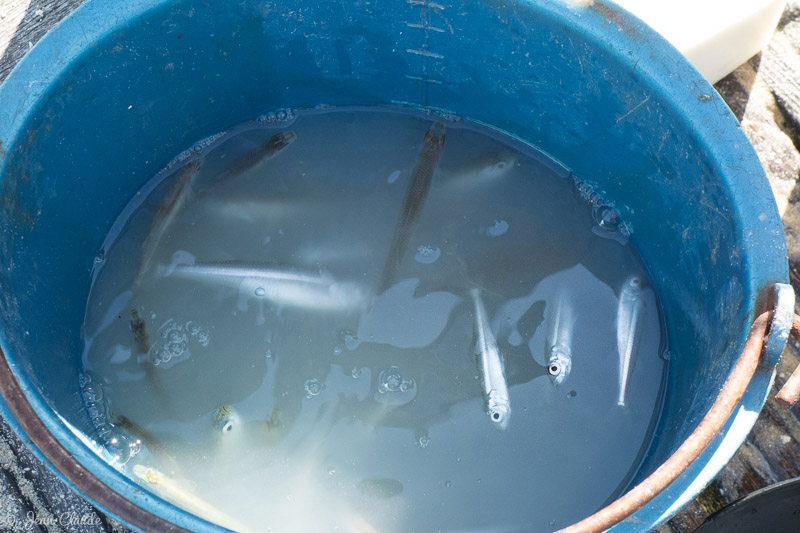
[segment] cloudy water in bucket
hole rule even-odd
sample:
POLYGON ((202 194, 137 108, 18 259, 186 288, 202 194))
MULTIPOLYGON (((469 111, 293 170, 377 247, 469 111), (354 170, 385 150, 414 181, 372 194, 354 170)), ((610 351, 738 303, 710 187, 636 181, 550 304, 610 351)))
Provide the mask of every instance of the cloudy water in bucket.
POLYGON ((658 301, 619 212, 599 193, 524 144, 467 121, 395 109, 280 111, 195 144, 143 187, 113 225, 95 266, 84 325, 84 370, 79 383, 102 455, 143 487, 193 513, 238 531, 428 532, 433 531, 546 531, 558 529, 596 510, 626 487, 647 449, 659 413, 665 366, 658 301))

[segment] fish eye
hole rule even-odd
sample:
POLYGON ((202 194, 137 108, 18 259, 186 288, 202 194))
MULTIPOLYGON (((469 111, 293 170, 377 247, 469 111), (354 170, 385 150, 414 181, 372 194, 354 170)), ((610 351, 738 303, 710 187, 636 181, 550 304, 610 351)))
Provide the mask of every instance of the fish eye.
POLYGON ((500 420, 501 416, 499 413, 495 412, 492 415, 493 420, 498 421, 500 420))
POLYGON ((551 364, 549 367, 549 371, 551 375, 555 375, 559 374, 560 370, 560 366, 557 364, 551 364))

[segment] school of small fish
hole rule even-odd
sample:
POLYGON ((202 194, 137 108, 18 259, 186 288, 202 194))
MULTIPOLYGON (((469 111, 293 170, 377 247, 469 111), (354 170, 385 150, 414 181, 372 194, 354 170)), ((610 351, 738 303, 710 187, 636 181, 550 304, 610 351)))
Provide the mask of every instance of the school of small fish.
MULTIPOLYGON (((184 164, 168 178, 168 189, 152 220, 144 241, 133 285, 135 291, 150 276, 163 276, 192 281, 206 286, 239 291, 240 303, 252 299, 268 301, 278 308, 295 308, 310 311, 365 312, 373 299, 395 283, 395 272, 402 259, 406 257, 408 245, 436 175, 438 162, 445 144, 446 126, 436 121, 425 133, 396 224, 389 251, 376 287, 370 288, 364 281, 339 279, 326 272, 239 261, 216 262, 190 261, 174 263, 168 270, 154 268, 155 252, 166 240, 179 212, 193 202, 204 201, 195 184, 202 165, 202 158, 184 164)), ((469 292, 474 314, 475 359, 486 412, 492 425, 501 431, 509 427, 511 415, 511 403, 503 355, 485 305, 481 288, 473 287, 469 292)), ((617 354, 619 362, 618 406, 625 406, 627 388, 636 355, 636 344, 643 319, 642 279, 631 276, 619 290, 619 304, 616 319, 617 354)), ((559 297, 554 300, 555 308, 548 310, 545 324, 548 329, 544 368, 554 387, 560 387, 569 379, 572 368, 572 344, 575 312, 568 297, 559 297)), ((133 473, 165 498, 215 522, 243 530, 231 517, 223 514, 156 469, 138 464, 133 467, 133 473)), ((275 157, 296 140, 298 134, 288 131, 275 135, 230 165, 220 179, 232 179, 275 157)), ((450 193, 457 192, 459 187, 472 187, 501 178, 515 163, 516 155, 501 154, 441 186, 450 193)), ((281 207, 280 202, 266 210, 264 202, 234 199, 229 201, 207 200, 215 210, 250 222, 281 207)), ((175 464, 162 450, 158 440, 123 415, 115 417, 115 424, 138 438, 153 454, 171 464, 175 464)), ((240 424, 239 417, 229 405, 221 405, 213 415, 212 426, 222 435, 235 434, 240 424)), ((130 311, 130 328, 137 351, 146 355, 152 346, 144 322, 135 309, 130 311)))

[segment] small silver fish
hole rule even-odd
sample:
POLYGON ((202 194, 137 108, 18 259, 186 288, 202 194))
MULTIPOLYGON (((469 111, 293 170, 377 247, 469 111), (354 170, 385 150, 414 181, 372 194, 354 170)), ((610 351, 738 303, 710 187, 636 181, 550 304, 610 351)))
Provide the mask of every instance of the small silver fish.
POLYGON ((322 202, 298 201, 287 201, 281 198, 268 199, 252 198, 224 198, 205 201, 203 207, 226 219, 239 220, 246 222, 262 222, 280 220, 300 216, 313 210, 320 210, 323 206, 322 202))
POLYGON ((403 492, 404 486, 400 481, 392 478, 369 478, 361 481, 356 485, 357 490, 367 497, 378 500, 389 499, 403 492))
POLYGON ((399 219, 395 229, 389 253, 383 270, 378 293, 383 292, 388 288, 394 277, 394 273, 405 251, 430 188, 433 177, 445 139, 445 128, 443 124, 437 122, 432 125, 425 135, 411 178, 399 219))
POLYGON ((221 178, 225 179, 228 177, 237 176, 246 172, 253 168, 257 165, 273 157, 283 150, 297 139, 297 134, 293 131, 288 131, 276 134, 266 141, 262 143, 255 149, 248 152, 236 160, 230 165, 221 178))
POLYGON ((574 322, 573 310, 569 299, 562 294, 555 301, 556 307, 552 324, 550 343, 551 347, 548 356, 547 369, 553 384, 558 387, 568 378, 571 371, 572 361, 571 347, 572 341, 572 333, 574 322))
POLYGON ((239 288, 240 293, 266 299, 280 306, 297 307, 309 310, 330 311, 347 311, 362 308, 367 304, 368 292, 362 283, 338 280, 329 275, 293 270, 271 268, 266 266, 236 262, 211 263, 179 264, 175 266, 170 275, 239 288))
POLYGON ((182 508, 207 520, 234 531, 246 533, 254 530, 240 523, 235 519, 184 487, 181 483, 177 482, 156 469, 140 464, 135 464, 132 469, 133 474, 147 484, 145 485, 158 495, 182 508))
POLYGON ((190 194, 191 184, 200 166, 200 160, 194 160, 178 169, 171 178, 174 182, 161 204, 151 223, 148 233, 142 246, 138 270, 133 284, 138 286, 144 274, 150 269, 155 251, 175 217, 185 203, 190 194))
MULTIPOLYGON (((220 188, 220 184, 230 181, 248 172, 260 164, 273 158, 297 139, 297 134, 292 131, 286 131, 275 135, 244 154, 234 158, 222 171, 211 180, 207 180, 203 187, 199 187, 193 197, 194 201, 205 203, 218 203, 213 197, 220 188)), ((229 209, 235 206, 229 205, 225 207, 229 209)))
POLYGON ((482 157, 465 168, 459 169, 442 178, 442 190, 447 192, 456 191, 471 191, 485 184, 498 180, 514 168, 518 155, 508 152, 501 152, 482 157))
POLYGON ((506 429, 510 420, 511 409, 509 395, 504 372, 504 367, 496 340, 490 326, 489 320, 482 300, 480 296, 480 290, 476 288, 471 290, 475 313, 475 327, 477 335, 476 356, 485 396, 487 411, 491 421, 500 429, 506 429))
POLYGON ((637 276, 632 276, 624 284, 621 291, 617 316, 617 345, 619 361, 619 393, 617 404, 621 406, 625 406, 625 398, 628 381, 633 366, 639 329, 643 318, 643 308, 641 296, 642 280, 637 276))
POLYGON ((137 348, 140 353, 147 354, 149 351, 151 346, 146 328, 146 323, 139 315, 136 309, 131 310, 131 316, 130 325, 137 348))
MULTIPOLYGON (((152 347, 146 327, 146 321, 141 318, 136 309, 131 309, 131 315, 130 326, 134 339, 137 351, 142 354, 149 354, 152 347)), ((164 393, 167 390, 163 382, 161 374, 156 369, 151 357, 147 357, 149 358, 143 363, 147 379, 152 386, 152 390, 160 399, 163 404, 170 409, 172 402, 169 396, 164 393)))
POLYGON ((225 404, 218 408, 214 413, 213 422, 215 429, 224 435, 231 433, 240 423, 238 415, 231 407, 230 405, 225 404))

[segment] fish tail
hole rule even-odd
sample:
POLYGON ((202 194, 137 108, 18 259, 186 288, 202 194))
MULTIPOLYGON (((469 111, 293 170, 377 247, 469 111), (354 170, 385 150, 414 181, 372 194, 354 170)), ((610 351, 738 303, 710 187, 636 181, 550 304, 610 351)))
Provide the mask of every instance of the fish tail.
POLYGON ((634 365, 634 359, 636 352, 636 345, 638 342, 638 332, 642 317, 643 310, 643 306, 639 297, 633 303, 630 316, 630 326, 625 339, 625 355, 621 362, 620 375, 620 388, 617 405, 621 406, 625 406, 625 400, 628 381, 632 372, 634 365))

